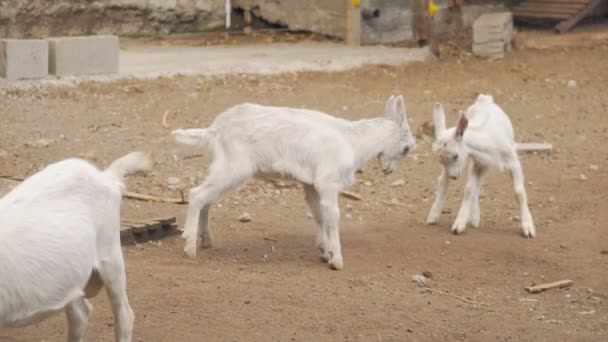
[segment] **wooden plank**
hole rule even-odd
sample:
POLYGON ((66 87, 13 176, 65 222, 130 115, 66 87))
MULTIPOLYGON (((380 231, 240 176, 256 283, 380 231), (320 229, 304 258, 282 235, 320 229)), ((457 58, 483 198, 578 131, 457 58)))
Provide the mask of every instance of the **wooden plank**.
POLYGON ((552 148, 553 148, 552 144, 544 143, 517 143, 516 147, 517 151, 526 152, 543 152, 548 153, 552 152, 552 148))
POLYGON ((527 287, 525 289, 527 292, 532 293, 539 293, 550 289, 557 288, 562 288, 569 287, 573 285, 573 281, 569 280, 562 280, 558 281, 527 287))
POLYGON ((572 16, 565 14, 558 14, 536 13, 532 13, 523 11, 521 12, 514 10, 513 13, 514 17, 519 18, 524 18, 545 19, 566 19, 572 16))
POLYGON ((563 4, 581 4, 585 5, 589 3, 591 1, 589 0, 526 0, 528 1, 523 1, 518 4, 519 5, 513 6, 516 7, 525 3, 542 3, 563 4))
POLYGON ((577 23, 585 17, 592 12, 592 10, 603 0, 593 0, 588 3, 586 7, 577 14, 567 20, 562 22, 558 24, 555 28, 559 33, 563 33, 568 31, 574 27, 577 23))

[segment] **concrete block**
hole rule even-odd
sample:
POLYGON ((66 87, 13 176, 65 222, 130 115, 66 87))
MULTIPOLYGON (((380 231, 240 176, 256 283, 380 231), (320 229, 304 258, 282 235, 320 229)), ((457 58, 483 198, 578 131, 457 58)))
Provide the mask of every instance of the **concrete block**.
POLYGON ((513 36, 513 29, 502 30, 478 29, 473 31, 473 42, 480 43, 488 41, 494 41, 498 40, 507 41, 511 41, 513 36))
POLYGON ((0 41, 0 76, 10 80, 40 78, 48 76, 48 61, 49 51, 48 44, 45 40, 29 39, 4 39, 0 41))
POLYGON ((95 36, 63 37, 51 38, 47 39, 49 43, 49 70, 51 74, 59 76, 101 74, 114 73, 118 73, 119 49, 119 41, 117 36, 103 35, 97 35, 95 36))
POLYGON ((490 13, 484 14, 477 18, 473 24, 473 29, 492 29, 507 30, 513 28, 513 23, 512 14, 509 12, 501 12, 497 13, 490 13))
POLYGON ((482 44, 476 43, 473 44, 473 54, 477 56, 484 57, 504 57, 505 52, 511 51, 510 44, 502 41, 492 41, 494 42, 480 43, 482 44))

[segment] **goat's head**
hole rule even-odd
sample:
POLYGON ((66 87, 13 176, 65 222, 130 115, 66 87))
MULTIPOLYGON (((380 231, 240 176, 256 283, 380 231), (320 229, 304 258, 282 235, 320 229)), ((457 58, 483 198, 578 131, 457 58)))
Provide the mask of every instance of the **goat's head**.
POLYGON ((394 133, 390 135, 383 149, 379 155, 379 158, 383 172, 388 175, 396 170, 399 166, 402 159, 406 157, 408 153, 414 150, 416 146, 415 140, 411 133, 407 118, 403 96, 400 95, 396 96, 391 96, 387 101, 385 107, 385 117, 394 122, 394 133))
POLYGON ((468 120, 464 112, 460 111, 460 116, 456 126, 446 129, 445 111, 443 107, 440 103, 436 103, 434 107, 433 115, 435 135, 435 141, 433 144, 433 152, 438 158, 440 162, 444 167, 448 176, 453 179, 457 179, 461 174, 468 155, 467 150, 463 141, 463 136, 468 124, 468 120))

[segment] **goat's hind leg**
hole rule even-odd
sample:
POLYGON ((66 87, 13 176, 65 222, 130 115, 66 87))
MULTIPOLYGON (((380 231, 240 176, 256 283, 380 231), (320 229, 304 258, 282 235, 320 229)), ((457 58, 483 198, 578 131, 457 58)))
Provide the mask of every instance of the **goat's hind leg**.
POLYGON ((101 279, 105 287, 111 303, 115 320, 114 328, 115 328, 116 341, 123 342, 130 342, 132 337, 133 323, 135 317, 127 296, 127 286, 126 275, 122 251, 117 241, 116 247, 109 251, 107 255, 100 255, 100 265, 98 271, 101 279))
POLYGON ((328 241, 329 237, 327 232, 324 226, 320 209, 320 198, 318 193, 312 185, 304 184, 303 186, 305 194, 305 198, 314 219, 317 226, 316 247, 321 251, 320 260, 326 264, 330 259, 330 255, 328 249, 328 241))
POLYGON ((339 270, 343 269, 343 259, 341 251, 341 247, 339 230, 340 216, 340 210, 338 204, 339 189, 337 187, 330 185, 320 185, 315 187, 319 193, 320 201, 319 200, 323 227, 328 234, 328 243, 327 247, 330 258, 328 262, 329 267, 333 269, 339 270))
POLYGON ((522 232, 524 236, 532 238, 536 236, 535 228, 531 214, 528 207, 527 196, 524 184, 524 177, 521 165, 516 156, 510 171, 513 182, 515 196, 517 200, 520 207, 521 214, 522 232))
POLYGON ((88 301, 85 298, 81 297, 76 299, 68 304, 65 309, 68 323, 68 342, 83 342, 88 322, 91 314, 92 308, 88 301))

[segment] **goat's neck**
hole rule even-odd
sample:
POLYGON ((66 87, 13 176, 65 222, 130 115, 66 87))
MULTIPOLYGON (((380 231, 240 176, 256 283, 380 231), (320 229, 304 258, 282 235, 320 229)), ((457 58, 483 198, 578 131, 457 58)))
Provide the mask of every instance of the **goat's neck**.
POLYGON ((347 135, 350 142, 354 148, 355 156, 355 164, 358 169, 372 159, 377 157, 385 148, 387 143, 392 140, 391 134, 394 134, 394 125, 390 119, 382 118, 375 118, 373 119, 364 119, 353 122, 350 130, 347 135))

